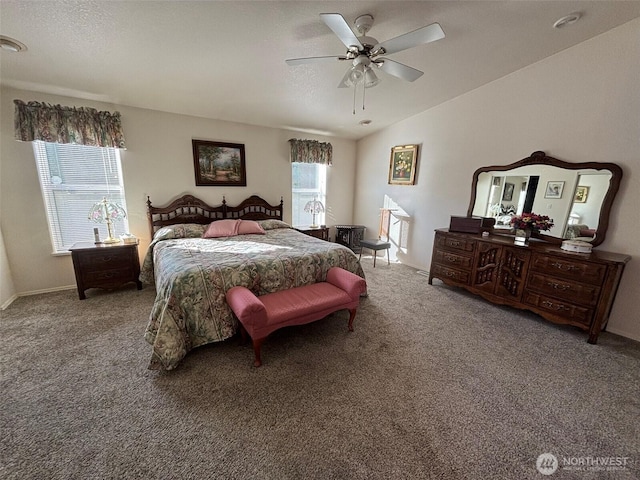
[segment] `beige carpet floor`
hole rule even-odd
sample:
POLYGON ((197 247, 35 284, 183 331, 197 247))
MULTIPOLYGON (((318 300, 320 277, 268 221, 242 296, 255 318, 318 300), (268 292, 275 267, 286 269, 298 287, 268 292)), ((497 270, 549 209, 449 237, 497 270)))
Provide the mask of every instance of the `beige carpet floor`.
POLYGON ((605 332, 596 346, 587 344, 585 331, 551 324, 532 314, 490 304, 465 292, 436 283, 433 287, 411 267, 379 263, 371 269, 371 258, 362 257, 370 290, 355 320, 355 333, 346 332, 347 312, 338 312, 319 322, 275 332, 263 346, 263 368, 252 368, 252 349, 237 338, 193 350, 176 370, 167 373, 147 370, 151 347, 142 339, 155 290, 130 287, 111 292, 90 289, 87 300, 79 301, 74 290, 20 298, 0 314, 1 361, 0 450, 0 478, 7 479, 432 479, 545 479, 536 469, 536 460, 541 453, 554 453, 560 464, 552 479, 640 479, 640 344, 605 332), (569 464, 599 457, 625 458, 625 467, 610 471, 569 464))

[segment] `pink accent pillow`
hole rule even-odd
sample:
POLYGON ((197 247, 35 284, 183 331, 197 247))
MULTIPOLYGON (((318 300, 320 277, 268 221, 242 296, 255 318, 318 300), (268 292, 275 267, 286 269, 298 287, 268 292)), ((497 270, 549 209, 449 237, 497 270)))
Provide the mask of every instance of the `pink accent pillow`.
POLYGON ((211 222, 207 229, 203 234, 202 238, 211 238, 228 237, 237 235, 238 229, 238 220, 220 220, 211 222))
POLYGON ((202 238, 215 238, 228 237, 247 234, 265 234, 264 230, 257 222, 244 220, 232 219, 225 219, 211 222, 207 229, 202 236, 202 238))
POLYGON ((238 220, 238 226, 237 233, 238 235, 249 234, 260 234, 264 235, 266 233, 262 226, 255 221, 245 220, 238 220))

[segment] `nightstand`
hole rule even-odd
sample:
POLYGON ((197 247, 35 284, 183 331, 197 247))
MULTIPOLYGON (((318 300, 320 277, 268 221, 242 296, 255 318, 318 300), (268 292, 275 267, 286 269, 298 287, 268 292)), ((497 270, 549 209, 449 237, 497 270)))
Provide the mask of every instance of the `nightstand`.
POLYGON ((312 228, 308 226, 299 226, 297 227, 293 227, 297 230, 310 236, 324 240, 329 242, 329 227, 323 226, 316 228, 312 228))
POLYGON ((72 256, 78 292, 80 300, 86 299, 85 290, 91 288, 99 288, 112 289, 130 282, 135 282, 139 291, 143 286, 139 279, 140 267, 137 244, 126 244, 122 243, 110 244, 96 244, 88 242, 75 243, 70 249, 72 256))

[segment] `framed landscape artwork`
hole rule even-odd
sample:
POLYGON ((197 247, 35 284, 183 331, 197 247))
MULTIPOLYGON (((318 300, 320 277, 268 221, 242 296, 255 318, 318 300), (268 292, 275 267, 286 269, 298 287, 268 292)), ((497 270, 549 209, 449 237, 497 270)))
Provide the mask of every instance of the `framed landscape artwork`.
POLYGON ((246 177, 245 154, 244 144, 238 144, 199 140, 192 140, 194 165, 196 186, 246 186, 246 177))
POLYGON ((403 145, 393 147, 391 151, 391 155, 389 171, 389 184, 406 185, 414 185, 417 163, 418 145, 403 145))

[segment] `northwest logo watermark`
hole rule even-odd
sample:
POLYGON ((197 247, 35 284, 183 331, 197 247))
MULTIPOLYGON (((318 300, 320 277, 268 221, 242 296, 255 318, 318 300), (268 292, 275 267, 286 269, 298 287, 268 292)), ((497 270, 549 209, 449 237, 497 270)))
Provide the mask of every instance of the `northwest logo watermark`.
POLYGON ((626 470, 631 463, 631 457, 623 456, 564 456, 559 459, 553 453, 541 453, 536 460, 536 469, 543 475, 548 476, 553 474, 559 469, 567 471, 600 472, 622 471, 626 470))

